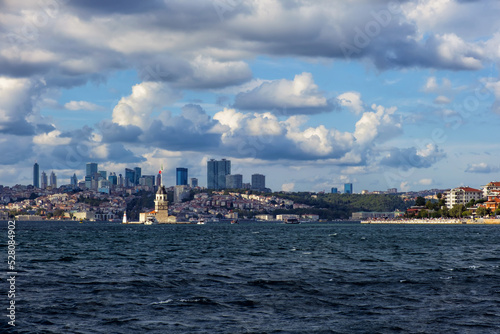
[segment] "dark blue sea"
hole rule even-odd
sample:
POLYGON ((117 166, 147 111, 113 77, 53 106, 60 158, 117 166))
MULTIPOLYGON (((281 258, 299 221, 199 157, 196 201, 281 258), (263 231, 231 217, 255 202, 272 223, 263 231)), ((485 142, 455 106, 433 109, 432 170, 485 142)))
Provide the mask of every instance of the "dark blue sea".
MULTIPOLYGON (((337 223, 288 225, 273 223, 257 223, 189 225, 127 225, 103 222, 16 222, 16 327, 7 325, 7 288, 3 279, 4 292, 0 298, 3 311, 0 332, 5 333, 457 333, 500 333, 500 226, 369 225, 337 223)), ((3 234, 0 238, 4 251, 4 269, 7 262, 7 222, 1 222, 3 234)))

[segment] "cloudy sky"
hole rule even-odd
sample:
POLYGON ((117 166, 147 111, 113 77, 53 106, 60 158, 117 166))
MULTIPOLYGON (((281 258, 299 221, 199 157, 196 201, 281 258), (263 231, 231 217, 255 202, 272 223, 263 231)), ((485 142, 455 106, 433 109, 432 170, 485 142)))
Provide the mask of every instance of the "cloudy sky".
POLYGON ((144 174, 156 174, 162 163, 172 185, 175 167, 189 167, 189 177, 197 177, 206 186, 206 160, 230 158, 234 174, 242 174, 246 183, 254 172, 266 175, 267 185, 274 190, 321 191, 353 182, 355 191, 396 189, 415 190, 469 185, 476 187, 500 178, 500 147, 497 143, 500 126, 500 80, 498 70, 500 55, 500 2, 495 0, 423 0, 417 1, 343 0, 162 0, 142 1, 130 0, 2 0, 0 6, 0 185, 32 184, 32 166, 36 159, 45 172, 55 171, 61 185, 74 173, 83 180, 85 162, 99 162, 99 169, 123 173, 125 167, 141 166, 144 174))

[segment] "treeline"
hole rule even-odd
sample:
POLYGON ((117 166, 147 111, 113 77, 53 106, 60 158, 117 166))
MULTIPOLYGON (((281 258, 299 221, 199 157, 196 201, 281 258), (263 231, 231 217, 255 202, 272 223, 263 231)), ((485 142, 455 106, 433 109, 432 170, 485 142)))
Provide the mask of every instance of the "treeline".
POLYGON ((300 192, 296 193, 274 193, 276 197, 293 200, 295 203, 299 203, 309 205, 314 209, 296 209, 284 208, 273 211, 273 214, 291 213, 298 214, 303 214, 310 213, 319 215, 321 219, 345 219, 350 218, 353 212, 367 211, 370 212, 392 212, 396 210, 404 211, 411 206, 414 205, 414 201, 405 201, 397 195, 381 194, 368 194, 364 195, 356 194, 313 194, 306 192, 300 192))

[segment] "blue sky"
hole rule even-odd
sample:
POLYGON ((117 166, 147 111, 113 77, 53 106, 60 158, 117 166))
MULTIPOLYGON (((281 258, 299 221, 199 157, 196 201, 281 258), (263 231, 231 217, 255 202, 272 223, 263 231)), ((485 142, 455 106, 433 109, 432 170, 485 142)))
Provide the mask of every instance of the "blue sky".
POLYGON ((392 1, 372 0, 339 1, 231 0, 123 2, 104 1, 6 0, 0 6, 0 185, 31 184, 34 160, 47 172, 54 171, 63 185, 73 173, 83 180, 85 163, 97 162, 104 171, 123 173, 126 167, 141 166, 144 174, 155 174, 163 163, 169 184, 173 184, 175 167, 189 167, 189 177, 197 177, 206 186, 206 160, 214 157, 231 159, 233 172, 242 174, 245 183, 253 173, 265 174, 268 187, 274 190, 321 191, 353 182, 355 191, 395 188, 406 191, 467 185, 477 187, 500 178, 499 149, 496 144, 500 118, 500 84, 498 65, 500 58, 500 3, 492 0, 477 1, 451 0, 392 1))

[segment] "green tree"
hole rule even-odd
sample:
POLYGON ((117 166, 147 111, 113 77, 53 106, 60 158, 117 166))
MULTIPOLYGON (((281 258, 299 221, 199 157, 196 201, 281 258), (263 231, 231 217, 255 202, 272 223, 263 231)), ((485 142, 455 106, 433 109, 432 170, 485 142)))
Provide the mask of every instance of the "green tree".
POLYGON ((438 200, 441 200, 443 195, 442 193, 439 193, 436 195, 438 200))
POLYGON ((479 217, 483 217, 486 216, 490 214, 491 210, 486 208, 482 206, 480 206, 476 211, 476 215, 481 216, 479 217))
POLYGON ((419 195, 416 199, 415 204, 417 206, 425 206, 426 202, 425 203, 425 198, 424 198, 420 196, 419 195))
POLYGON ((417 216, 419 218, 428 218, 429 216, 429 214, 427 210, 423 210, 419 211, 419 212, 417 216))
POLYGON ((453 206, 453 207, 449 212, 450 216, 458 218, 462 217, 463 213, 465 210, 465 206, 462 204, 457 204, 453 206))

